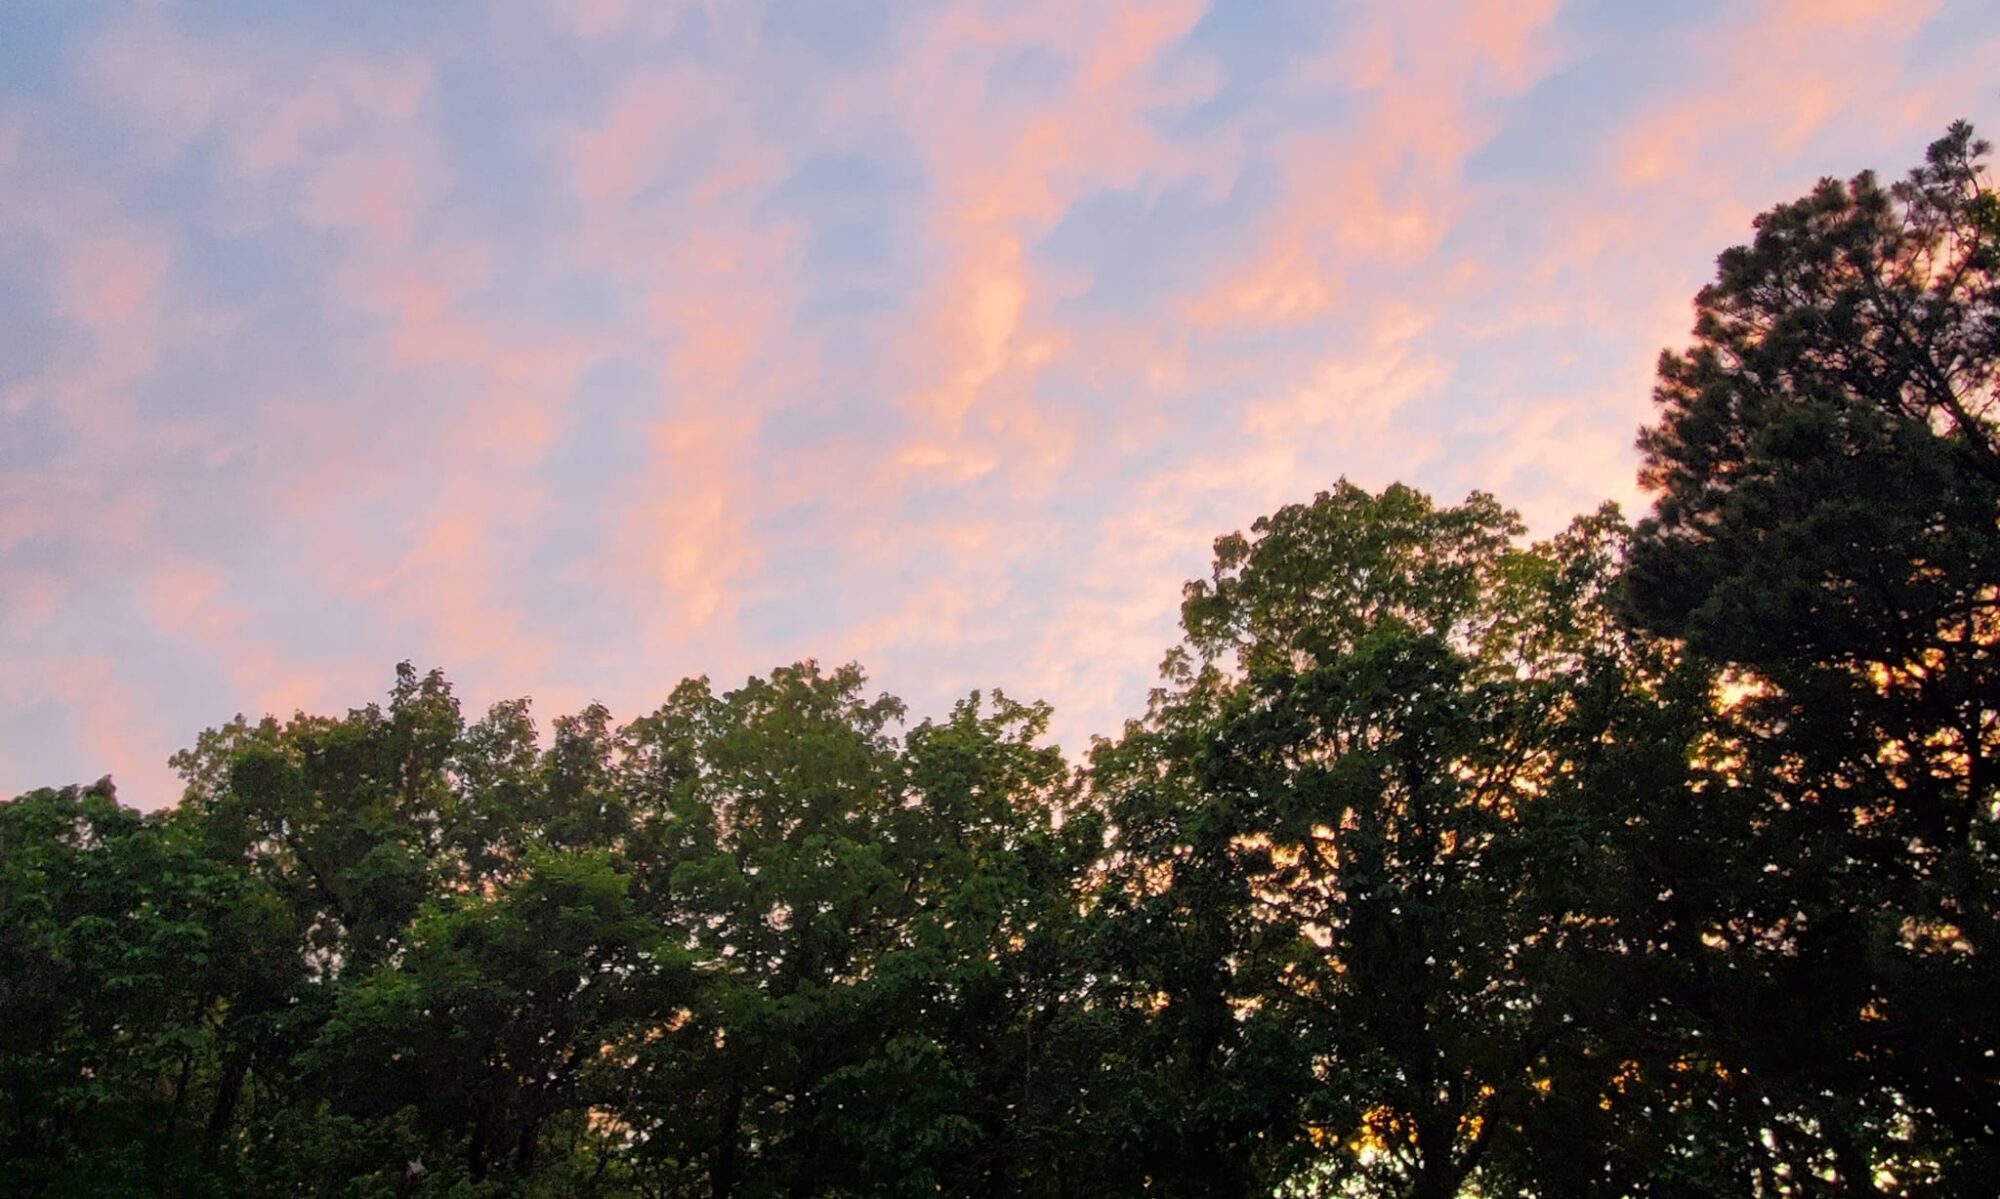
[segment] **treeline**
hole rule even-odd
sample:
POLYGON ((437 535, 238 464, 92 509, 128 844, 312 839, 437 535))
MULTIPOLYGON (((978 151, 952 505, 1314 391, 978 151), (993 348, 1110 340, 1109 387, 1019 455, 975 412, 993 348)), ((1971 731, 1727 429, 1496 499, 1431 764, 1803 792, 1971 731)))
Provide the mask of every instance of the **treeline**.
POLYGON ((981 693, 915 726, 855 668, 787 667, 723 693, 697 678, 626 726, 596 705, 539 732, 522 700, 467 721, 442 675, 400 668, 386 705, 213 728, 175 760, 188 786, 176 808, 147 816, 118 805, 108 780, 0 803, 0 1191, 21 1196, 1177 1196, 1991 1196, 2000 1170, 2000 996, 1994 894, 2000 879, 2000 438, 2000 212, 1969 128, 1957 125, 1903 183, 1831 182, 1764 215, 1699 296, 1692 347, 1661 358, 1657 421, 1640 439, 1655 509, 1634 529, 1608 507, 1539 542, 1490 495, 1441 506, 1411 489, 1340 486, 1217 541, 1212 576, 1186 587, 1183 630, 1146 712, 1075 765, 1042 743, 1048 708, 981 693))

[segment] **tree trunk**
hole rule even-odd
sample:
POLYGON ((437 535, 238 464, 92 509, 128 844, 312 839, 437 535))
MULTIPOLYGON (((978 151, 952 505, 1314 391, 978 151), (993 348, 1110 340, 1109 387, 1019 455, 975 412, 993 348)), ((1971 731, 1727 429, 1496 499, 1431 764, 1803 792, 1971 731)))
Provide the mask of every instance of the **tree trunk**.
POLYGON ((739 1084, 732 1077, 722 1101, 715 1157, 711 1172, 711 1199, 729 1199, 736 1181, 737 1145, 741 1113, 742 1096, 739 1084))
POLYGON ((251 1051, 240 1048, 226 1057, 209 1118, 205 1129, 202 1156, 203 1166, 212 1166, 218 1155, 221 1141, 227 1132, 237 1106, 252 1058, 251 1051))

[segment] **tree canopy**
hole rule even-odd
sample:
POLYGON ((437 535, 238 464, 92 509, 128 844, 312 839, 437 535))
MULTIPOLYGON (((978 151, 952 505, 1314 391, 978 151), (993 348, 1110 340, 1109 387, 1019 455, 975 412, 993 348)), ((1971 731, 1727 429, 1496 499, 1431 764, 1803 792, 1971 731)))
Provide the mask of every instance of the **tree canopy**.
POLYGON ((1832 180, 1764 214, 1696 299, 1691 345, 1662 355, 1641 475, 1655 502, 1634 527, 1609 505, 1538 541, 1498 499, 1338 484, 1216 540, 1211 572, 1184 589, 1180 633, 1145 712, 1074 759, 1047 743, 1050 709, 991 690, 918 722, 854 666, 798 662, 726 689, 692 678, 626 724, 597 704, 538 726, 526 699, 468 718, 443 673, 400 665, 382 704, 219 724, 173 760, 187 786, 177 806, 146 815, 120 805, 111 779, 0 801, 0 1174, 7 1194, 650 1199, 840 1196, 1634 1196, 1987 1195, 2000 1160, 2000 928, 2000 205, 1982 170, 1987 146, 1956 124, 1904 181, 1832 180))

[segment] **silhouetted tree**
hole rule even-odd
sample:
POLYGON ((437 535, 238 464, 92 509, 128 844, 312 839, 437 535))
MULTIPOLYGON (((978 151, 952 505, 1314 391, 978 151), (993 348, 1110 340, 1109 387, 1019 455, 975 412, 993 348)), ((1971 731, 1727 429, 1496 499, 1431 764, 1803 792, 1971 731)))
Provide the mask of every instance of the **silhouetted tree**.
POLYGON ((2000 1023, 1995 1016, 1996 807, 2000 742, 2000 446, 1994 421, 2000 344, 2000 206, 1979 172, 1986 148, 1962 122, 1931 147, 1925 164, 1889 188, 1867 173, 1763 214, 1753 242, 1721 256, 1717 280, 1698 296, 1694 346, 1660 362, 1659 423, 1643 432, 1644 482, 1659 493, 1654 515, 1638 527, 1624 595, 1635 620, 1736 668, 1734 732, 1713 774, 1707 836, 1727 848, 1680 918, 1700 928, 1708 950, 1682 999, 1734 1074, 1747 1135, 1766 1144, 1765 1184, 1872 1195, 1879 1187, 1970 1194, 1987 1189, 2000 1133, 2000 1023))

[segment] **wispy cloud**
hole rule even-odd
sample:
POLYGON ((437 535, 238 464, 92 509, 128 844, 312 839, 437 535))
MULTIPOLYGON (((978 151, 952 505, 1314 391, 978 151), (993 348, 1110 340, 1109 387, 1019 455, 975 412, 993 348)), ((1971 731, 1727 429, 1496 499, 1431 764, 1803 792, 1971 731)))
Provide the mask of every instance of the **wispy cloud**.
POLYGON ((2000 20, 1972 0, 1675 6, 1484 2, 1456 5, 1155 2, 523 3, 279 10, 73 6, 1 43, 0 154, 0 790, 114 773, 141 804, 171 801, 166 755, 230 713, 359 703, 402 657, 446 666, 475 703, 527 692, 561 708, 596 698, 634 715, 691 672, 732 678, 795 656, 857 657, 923 712, 976 685, 1052 699, 1067 746, 1139 710, 1187 577, 1204 569, 1211 537, 1346 476, 1500 494, 1544 528, 1605 497, 1633 500, 1631 446, 1657 349, 1685 335, 1688 298, 1755 211, 1829 173, 1902 168, 1951 118, 2000 112, 2000 20))

